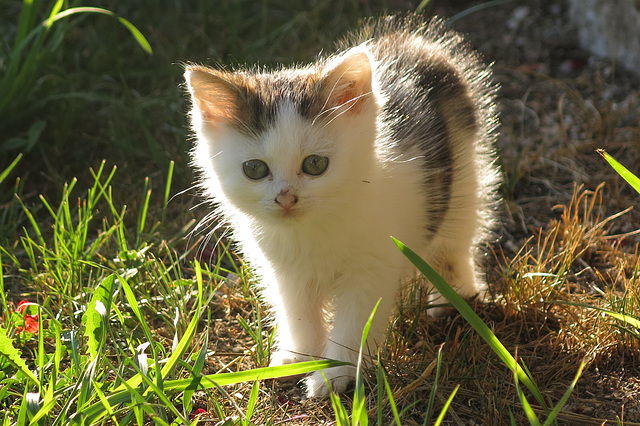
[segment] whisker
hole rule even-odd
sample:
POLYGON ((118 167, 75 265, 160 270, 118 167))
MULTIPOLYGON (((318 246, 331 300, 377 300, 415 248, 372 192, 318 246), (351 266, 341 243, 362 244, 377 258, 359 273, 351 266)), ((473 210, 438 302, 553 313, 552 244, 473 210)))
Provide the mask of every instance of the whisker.
POLYGON ((345 109, 338 114, 337 114, 329 119, 323 126, 323 128, 325 127, 334 121, 334 120, 350 110, 360 98, 364 97, 370 94, 372 92, 368 92, 360 95, 354 98, 353 98, 346 102, 330 110, 333 114, 334 111, 339 109, 348 104, 352 104, 345 109))
MULTIPOLYGON (((347 103, 345 103, 329 109, 326 108, 338 84, 346 73, 350 68, 345 69, 338 79, 337 78, 332 87, 328 95, 325 100, 320 113, 312 120, 312 124, 315 124, 316 120, 323 114, 328 111, 340 108, 347 103)), ((360 97, 358 97, 347 102, 355 101, 360 97)))

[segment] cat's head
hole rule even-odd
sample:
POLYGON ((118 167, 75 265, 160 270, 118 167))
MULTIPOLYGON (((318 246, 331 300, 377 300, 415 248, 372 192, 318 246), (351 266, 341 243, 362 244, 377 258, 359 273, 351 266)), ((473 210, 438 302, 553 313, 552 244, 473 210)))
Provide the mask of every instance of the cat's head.
POLYGON ((204 186, 226 215, 242 214, 262 222, 275 223, 291 223, 309 218, 335 215, 357 195, 357 190, 366 184, 373 159, 379 101, 373 76, 374 68, 373 62, 365 47, 361 46, 320 64, 300 69, 285 69, 271 73, 249 72, 226 72, 199 66, 188 66, 185 75, 193 106, 191 114, 192 125, 198 139, 193 156, 194 162, 203 174, 204 186))

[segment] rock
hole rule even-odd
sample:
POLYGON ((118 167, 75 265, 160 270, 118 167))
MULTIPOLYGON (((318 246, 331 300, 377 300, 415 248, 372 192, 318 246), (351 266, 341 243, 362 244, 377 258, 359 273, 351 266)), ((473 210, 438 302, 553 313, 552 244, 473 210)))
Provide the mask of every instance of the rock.
POLYGON ((568 0, 570 21, 577 29, 579 41, 582 47, 596 56, 609 58, 635 74, 640 76, 640 0, 568 0))

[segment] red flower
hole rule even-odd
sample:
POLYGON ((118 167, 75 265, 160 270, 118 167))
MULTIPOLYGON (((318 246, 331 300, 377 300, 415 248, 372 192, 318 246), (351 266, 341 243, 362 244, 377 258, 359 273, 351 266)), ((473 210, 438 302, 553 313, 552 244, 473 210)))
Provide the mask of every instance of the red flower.
POLYGON ((207 411, 206 410, 202 408, 198 408, 189 415, 189 420, 195 420, 195 418, 207 413, 207 411))
POLYGON ((292 401, 285 397, 280 395, 277 395, 277 400, 280 405, 291 406, 295 404, 292 401))
POLYGON ((25 300, 21 300, 18 304, 17 308, 17 312, 21 314, 24 318, 25 323, 24 328, 21 326, 18 327, 19 332, 24 329, 26 332, 33 333, 37 333, 39 329, 39 314, 32 315, 25 312, 28 306, 32 305, 34 304, 25 300))
POLYGON ((31 303, 25 300, 21 300, 18 304, 17 306, 17 310, 19 313, 23 313, 30 304, 31 303))
POLYGON ((25 314, 24 318, 25 320, 25 328, 27 332, 32 333, 37 333, 39 329, 39 323, 38 319, 39 315, 37 314, 35 315, 25 314))

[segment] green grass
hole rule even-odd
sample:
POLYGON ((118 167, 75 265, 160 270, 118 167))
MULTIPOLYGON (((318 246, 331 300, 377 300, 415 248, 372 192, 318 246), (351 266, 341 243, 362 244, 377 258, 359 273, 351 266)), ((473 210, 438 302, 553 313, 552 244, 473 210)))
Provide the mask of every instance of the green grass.
MULTIPOLYGON (((145 51, 151 55, 152 50, 147 40, 137 28, 127 20, 106 9, 93 7, 70 7, 67 1, 59 0, 51 4, 45 19, 40 22, 41 1, 37 0, 24 0, 22 6, 12 49, 3 55, 3 71, 0 77, 0 92, 4 94, 0 100, 0 116, 4 117, 0 132, 5 133, 10 129, 8 125, 33 111, 33 103, 41 107, 51 100, 51 93, 43 93, 40 81, 47 63, 60 47, 67 28, 58 21, 80 14, 99 14, 115 18, 126 28, 145 51)), ((29 126, 25 136, 16 136, 0 141, 0 151, 16 150, 31 150, 37 142, 47 123, 43 120, 38 120, 29 126)))
POLYGON ((599 148, 598 152, 624 180, 640 194, 640 179, 605 151, 599 148))
MULTIPOLYGON (((42 419, 48 424, 67 424, 72 421, 94 424, 107 417, 117 424, 139 423, 143 418, 150 418, 160 424, 173 421, 188 425, 192 406, 190 396, 195 391, 246 382, 300 374, 341 364, 333 361, 319 361, 280 367, 266 367, 235 372, 208 374, 202 372, 207 350, 208 307, 229 272, 218 263, 203 271, 196 259, 181 265, 184 256, 170 255, 171 248, 167 246, 154 250, 149 233, 144 235, 148 203, 144 203, 136 224, 130 228, 125 226, 126 207, 114 204, 110 188, 116 169, 107 172, 104 164, 93 173, 95 179, 91 187, 76 198, 72 197, 77 181, 65 186, 61 200, 55 204, 42 197, 44 217, 38 218, 22 204, 30 223, 30 230, 25 229, 21 242, 22 249, 16 255, 2 246, 1 251, 11 259, 11 269, 25 275, 37 299, 23 313, 5 298, 7 290, 2 279, 4 323, 0 331, 0 350, 3 362, 0 397, 5 418, 36 424, 42 419), (174 332, 173 340, 157 336, 158 322, 168 325, 174 332), (19 320, 21 316, 36 316, 39 326, 30 330, 19 320), (101 208, 111 214, 97 221, 93 213, 101 208), (154 256, 163 254, 175 260, 166 263, 154 256), (42 228, 38 223, 49 223, 49 229, 42 228), (183 276, 183 270, 191 273, 189 278, 183 276), (10 311, 18 315, 7 316, 10 311)), ((259 330, 251 336, 263 343, 259 330)), ((255 389, 250 399, 255 406, 255 389)), ((146 201, 150 191, 144 190, 146 201)))
MULTIPOLYGON (((427 318, 428 294, 421 284, 407 291, 385 345, 375 354, 361 353, 355 390, 327 401, 303 401, 300 386, 271 378, 302 373, 335 364, 330 361, 275 368, 267 367, 274 337, 249 273, 223 237, 215 248, 193 226, 208 212, 189 188, 193 181, 185 156, 189 144, 181 82, 181 62, 274 64, 310 60, 360 18, 405 5, 378 2, 333 1, 293 5, 282 0, 225 2, 95 2, 100 9, 75 9, 75 2, 9 3, 2 19, 2 84, 12 85, 10 119, 1 121, 0 144, 0 414, 4 424, 194 424, 196 420, 228 425, 275 424, 468 424, 470 420, 492 424, 559 424, 570 421, 601 424, 606 420, 640 421, 624 416, 624 399, 615 400, 615 414, 584 413, 600 388, 610 396, 626 392, 596 379, 609 370, 614 379, 623 360, 627 377, 640 378, 628 361, 637 357, 640 344, 639 260, 629 219, 616 213, 638 201, 626 185, 618 187, 604 161, 588 169, 606 175, 607 185, 590 191, 575 185, 551 203, 563 205, 534 226, 526 214, 526 236, 515 238, 521 227, 506 220, 507 238, 491 247, 486 269, 493 293, 483 302, 464 302, 419 259, 404 250, 457 310, 442 319, 427 318), (67 11, 114 11, 112 17, 87 12, 64 16, 67 11), (154 55, 140 48, 143 33, 154 55)), ((517 169, 505 189, 514 219, 529 201, 518 199, 542 154, 518 150, 517 169)), ((614 139, 615 115, 593 101, 602 120, 574 129, 572 134, 602 135, 594 144, 614 139)), ((594 147, 577 149, 567 128, 559 135, 572 143, 556 164, 590 162, 594 147)), ((606 148, 620 159, 626 144, 606 148)), ((549 200, 531 196, 540 211, 549 200)), ((439 2, 422 2, 421 7, 436 11, 439 2)), ((562 107, 549 120, 563 122, 562 107)), ((504 161, 506 174, 515 162, 504 161)))

